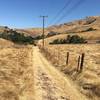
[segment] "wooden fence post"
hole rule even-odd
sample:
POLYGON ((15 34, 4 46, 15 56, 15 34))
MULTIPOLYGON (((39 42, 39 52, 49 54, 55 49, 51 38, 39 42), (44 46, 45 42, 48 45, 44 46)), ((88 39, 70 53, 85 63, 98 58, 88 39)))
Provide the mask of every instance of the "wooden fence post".
POLYGON ((66 64, 67 66, 69 62, 69 52, 67 52, 66 64))
POLYGON ((80 64, 80 57, 79 55, 78 60, 77 71, 77 73, 80 69, 79 70, 80 64))
POLYGON ((60 52, 58 48, 58 58, 57 65, 59 65, 60 56, 60 52))
POLYGON ((85 54, 83 53, 82 53, 80 66, 80 72, 84 71, 83 70, 83 67, 85 54))

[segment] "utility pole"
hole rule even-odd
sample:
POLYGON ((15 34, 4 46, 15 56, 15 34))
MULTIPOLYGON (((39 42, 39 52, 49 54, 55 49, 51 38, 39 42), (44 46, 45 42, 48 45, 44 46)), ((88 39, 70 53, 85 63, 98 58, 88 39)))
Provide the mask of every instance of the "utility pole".
POLYGON ((49 17, 47 16, 41 16, 39 17, 43 18, 43 34, 42 32, 43 39, 43 49, 45 44, 44 38, 45 40, 45 18, 49 17))

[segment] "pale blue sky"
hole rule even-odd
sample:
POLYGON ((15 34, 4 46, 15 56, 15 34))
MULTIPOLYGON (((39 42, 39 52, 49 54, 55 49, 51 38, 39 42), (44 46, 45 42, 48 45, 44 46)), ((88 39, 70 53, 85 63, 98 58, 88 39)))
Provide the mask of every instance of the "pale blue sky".
MULTIPOLYGON (((48 18, 46 19, 46 23, 49 23, 59 11, 60 9, 64 7, 65 3, 69 0, 0 0, 0 26, 7 26, 15 28, 22 28, 37 27, 41 27, 42 25, 42 19, 38 17, 41 15, 48 15, 48 18)), ((100 0, 84 0, 84 1, 80 6, 76 7, 73 10, 70 14, 68 13, 67 15, 67 12, 73 5, 79 1, 80 0, 72 0, 71 4, 67 7, 66 8, 61 14, 61 15, 57 17, 59 20, 59 17, 66 13, 67 16, 66 16, 58 23, 69 22, 76 19, 84 18, 86 16, 91 16, 100 15, 100 0)), ((56 19, 52 20, 54 21, 58 20, 56 19)), ((53 22, 52 24, 54 24, 53 22)))

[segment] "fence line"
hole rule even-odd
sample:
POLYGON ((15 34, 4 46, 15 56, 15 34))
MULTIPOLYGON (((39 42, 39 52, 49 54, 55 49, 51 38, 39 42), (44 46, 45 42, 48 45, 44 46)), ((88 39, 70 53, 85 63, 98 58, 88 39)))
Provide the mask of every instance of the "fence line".
MULTIPOLYGON (((45 48, 47 47, 43 48, 39 48, 42 49, 43 52, 45 52, 46 57, 50 58, 52 61, 53 59, 53 63, 57 63, 57 67, 58 66, 60 65, 60 61, 63 56, 62 53, 61 53, 59 48, 57 46, 57 50, 54 50, 52 54, 50 48, 45 48), (55 58, 56 58, 56 59, 55 60, 55 58)), ((83 54, 79 55, 78 59, 76 63, 77 63, 76 70, 78 72, 82 72, 84 67, 84 63, 85 53, 81 53, 83 54)), ((72 59, 70 57, 71 53, 69 52, 67 52, 66 57, 65 63, 67 67, 68 66, 70 62, 69 59, 72 59)))

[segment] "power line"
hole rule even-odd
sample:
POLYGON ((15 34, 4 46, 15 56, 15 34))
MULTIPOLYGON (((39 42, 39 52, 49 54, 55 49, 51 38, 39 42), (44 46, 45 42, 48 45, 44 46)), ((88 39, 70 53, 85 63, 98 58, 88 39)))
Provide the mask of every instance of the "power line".
POLYGON ((60 18, 54 23, 56 24, 63 20, 63 18, 65 18, 67 16, 80 6, 85 0, 79 0, 76 4, 72 6, 73 7, 68 10, 67 11, 64 15, 60 16, 62 17, 60 18))
POLYGON ((48 26, 53 23, 53 22, 64 10, 65 9, 67 8, 72 1, 73 0, 68 0, 65 4, 63 8, 59 10, 59 11, 54 17, 48 25, 48 26))

